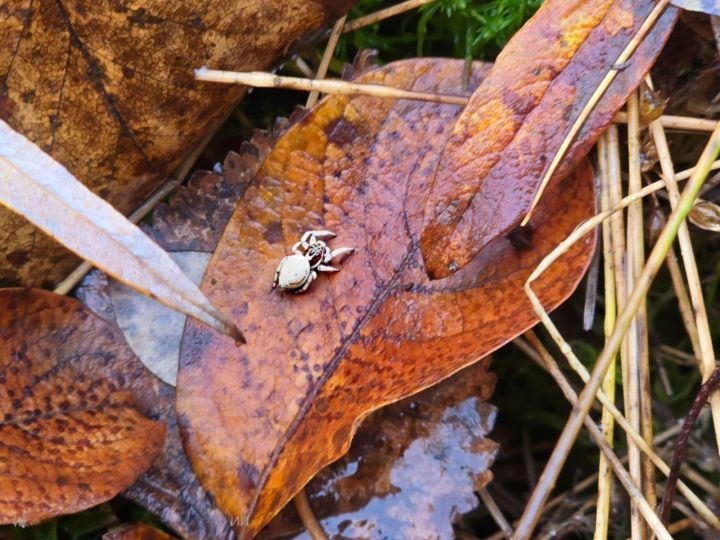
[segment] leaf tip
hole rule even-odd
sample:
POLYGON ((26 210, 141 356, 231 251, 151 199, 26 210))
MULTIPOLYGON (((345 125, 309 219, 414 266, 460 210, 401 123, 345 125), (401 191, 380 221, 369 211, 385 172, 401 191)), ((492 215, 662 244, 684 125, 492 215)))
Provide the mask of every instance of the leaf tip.
POLYGON ((421 254, 427 276, 431 281, 445 278, 449 276, 460 268, 460 264, 453 258, 451 253, 442 247, 439 243, 433 242, 431 237, 421 239, 421 254))
POLYGON ((234 324, 227 319, 223 319, 223 333, 234 340, 238 346, 240 345, 244 345, 247 343, 246 339, 240 329, 234 324))
POLYGON ((242 345, 247 344, 247 340, 246 339, 242 333, 237 327, 233 325, 231 328, 231 337, 233 337, 237 343, 242 344, 242 345))

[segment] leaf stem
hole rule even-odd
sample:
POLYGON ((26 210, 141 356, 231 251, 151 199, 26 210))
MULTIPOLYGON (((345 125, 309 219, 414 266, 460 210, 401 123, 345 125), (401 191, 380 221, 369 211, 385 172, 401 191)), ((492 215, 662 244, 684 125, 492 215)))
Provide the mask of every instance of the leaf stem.
POLYGON ((681 467, 684 462, 687 451, 687 445, 691 432, 693 426, 706 403, 710 400, 713 395, 717 395, 716 391, 720 386, 720 368, 717 368, 703 384, 700 389, 682 425, 671 461, 671 467, 664 495, 659 510, 661 520, 665 525, 669 520, 671 507, 677 486, 681 467))
MULTIPOLYGON (((341 35, 347 16, 345 15, 337 20, 333 28, 319 66, 315 75, 315 80, 320 80, 324 79, 333 56, 339 39, 341 35)), ((317 103, 320 93, 316 90, 312 90, 309 95, 306 104, 306 108, 311 108, 317 103)))

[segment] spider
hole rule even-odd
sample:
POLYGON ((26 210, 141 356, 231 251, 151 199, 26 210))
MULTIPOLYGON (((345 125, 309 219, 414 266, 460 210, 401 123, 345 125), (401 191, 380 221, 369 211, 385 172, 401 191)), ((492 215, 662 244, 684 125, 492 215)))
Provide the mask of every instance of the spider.
POLYGON ((311 230, 305 232, 299 241, 292 248, 292 254, 283 258, 277 268, 272 288, 279 286, 281 289, 295 292, 296 294, 304 292, 317 277, 317 272, 336 272, 340 270, 328 264, 335 258, 341 255, 352 253, 356 248, 341 247, 332 251, 321 238, 332 238, 337 235, 329 231, 317 231, 311 230))

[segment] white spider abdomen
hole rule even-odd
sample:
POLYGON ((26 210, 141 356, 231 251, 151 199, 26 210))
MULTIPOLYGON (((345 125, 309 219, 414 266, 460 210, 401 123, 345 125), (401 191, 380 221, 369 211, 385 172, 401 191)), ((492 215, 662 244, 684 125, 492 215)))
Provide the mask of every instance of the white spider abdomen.
POLYGON ((281 262, 279 266, 278 285, 284 289, 295 289, 301 287, 307 280, 310 273, 310 264, 307 258, 302 255, 293 254, 285 257, 281 262))

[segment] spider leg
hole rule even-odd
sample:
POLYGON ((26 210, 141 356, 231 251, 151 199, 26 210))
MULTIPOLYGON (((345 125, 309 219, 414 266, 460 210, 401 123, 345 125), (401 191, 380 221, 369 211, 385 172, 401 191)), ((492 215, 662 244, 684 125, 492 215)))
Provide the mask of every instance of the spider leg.
POLYGON ((329 253, 329 258, 324 262, 328 262, 334 258, 342 255, 349 254, 353 253, 355 250, 355 248, 343 247, 341 247, 329 253))
POLYGON ((303 250, 307 250, 309 246, 308 245, 304 240, 301 240, 301 241, 293 245, 292 250, 292 252, 296 254, 303 255, 303 251, 299 251, 302 246, 303 250))
POLYGON ((272 287, 274 290, 277 286, 279 281, 280 267, 281 266, 280 264, 276 270, 272 286, 272 287))
POLYGON ((337 272, 340 270, 339 269, 329 265, 320 265, 316 267, 317 272, 318 271, 333 272, 337 272))
POLYGON ((313 280, 317 277, 317 273, 315 271, 311 271, 309 275, 307 280, 303 286, 295 291, 295 295, 303 292, 307 290, 313 280))
POLYGON ((324 230, 311 230, 305 232, 301 240, 306 241, 310 238, 313 237, 312 241, 314 242, 317 238, 332 238, 336 236, 336 234, 330 231, 324 230))

